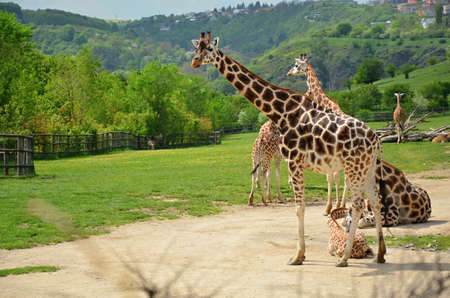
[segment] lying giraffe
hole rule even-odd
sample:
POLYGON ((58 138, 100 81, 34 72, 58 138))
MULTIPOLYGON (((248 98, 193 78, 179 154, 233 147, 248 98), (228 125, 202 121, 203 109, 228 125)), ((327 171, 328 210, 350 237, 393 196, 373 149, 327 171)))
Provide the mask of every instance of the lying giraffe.
MULTIPOLYGON (((287 76, 306 75, 308 89, 305 94, 313 99, 314 102, 337 115, 346 115, 340 108, 336 101, 326 95, 314 70, 308 61, 305 54, 301 54, 299 58, 295 62, 294 66, 288 71, 287 76)), ((345 207, 346 198, 348 189, 346 181, 344 178, 344 189, 342 199, 342 203, 339 194, 340 172, 338 171, 331 174, 327 174, 328 190, 328 198, 326 208, 324 214, 325 215, 329 214, 332 207, 332 184, 334 179, 335 184, 336 198, 336 208, 340 208, 345 207)))
POLYGON ((337 266, 346 266, 351 253, 354 237, 364 204, 363 192, 367 194, 374 211, 378 240, 378 251, 377 260, 380 264, 385 262, 384 255, 386 251, 381 222, 380 210, 375 177, 376 161, 378 153, 382 154, 381 142, 375 133, 361 121, 346 115, 337 115, 319 106, 304 94, 276 86, 259 77, 225 54, 218 48, 219 38, 212 40, 210 31, 205 39, 205 33, 200 33, 200 39, 192 41, 195 51, 192 61, 192 67, 197 68, 204 64, 213 64, 226 79, 246 98, 257 108, 267 116, 279 128, 281 137, 280 149, 283 156, 288 162, 288 166, 294 187, 298 225, 298 238, 296 255, 289 261, 290 265, 302 265, 305 256, 304 219, 305 204, 304 195, 305 186, 304 175, 305 169, 321 173, 331 173, 344 169, 351 191, 353 213, 352 222, 343 256, 338 261, 337 266))
MULTIPOLYGON (((399 224, 416 223, 427 221, 431 214, 431 201, 426 191, 414 185, 408 181, 404 173, 391 164, 377 159, 376 181, 378 186, 382 173, 384 182, 381 194, 381 213, 383 222, 383 226, 394 226, 399 224), (381 174, 381 164, 383 169, 381 174)), ((294 66, 289 70, 288 75, 306 75, 309 89, 314 101, 337 114, 344 115, 337 102, 325 94, 322 88, 319 80, 313 68, 305 55, 301 55, 295 62, 294 66)), ((359 222, 359 227, 373 226, 374 222, 374 218, 370 211, 366 209, 363 216, 359 222)), ((345 207, 346 193, 347 186, 345 185, 342 203, 342 207, 345 207)))
MULTIPOLYGON (((423 189, 412 184, 406 177, 402 171, 385 161, 382 162, 384 186, 381 190, 381 211, 383 226, 396 226, 400 224, 420 223, 425 222, 431 217, 431 201, 427 192, 423 189)), ((358 225, 360 228, 374 226, 374 215, 368 210, 366 210, 358 225)), ((381 163, 377 159, 377 178, 380 174, 381 168, 381 163)))
POLYGON ((262 171, 262 183, 261 187, 262 193, 262 201, 264 205, 267 205, 265 199, 265 188, 267 183, 268 192, 267 197, 270 202, 271 200, 271 188, 270 184, 271 176, 270 171, 272 158, 275 158, 275 171, 277 186, 278 201, 282 201, 280 189, 280 169, 281 155, 279 147, 281 140, 280 132, 274 123, 270 119, 261 126, 258 136, 254 142, 252 150, 252 162, 253 166, 252 177, 252 186, 249 198, 248 205, 253 205, 253 201, 255 185, 258 179, 260 168, 262 171))
MULTIPOLYGON (((349 211, 345 208, 339 208, 332 210, 328 217, 327 223, 328 223, 330 230, 330 237, 328 247, 328 251, 330 255, 335 256, 342 256, 348 235, 348 231, 344 231, 342 227, 335 220, 342 218, 346 218, 346 222, 347 230, 350 225, 351 221, 351 216, 349 219, 349 211)), ((355 238, 352 249, 351 258, 361 258, 370 257, 374 255, 372 249, 368 245, 365 235, 361 231, 356 231, 355 238)))

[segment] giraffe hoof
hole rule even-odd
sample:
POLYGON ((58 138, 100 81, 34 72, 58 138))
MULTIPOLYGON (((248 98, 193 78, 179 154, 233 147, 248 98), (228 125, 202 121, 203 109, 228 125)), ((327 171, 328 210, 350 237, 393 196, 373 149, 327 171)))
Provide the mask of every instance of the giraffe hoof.
POLYGON ((339 261, 336 265, 336 267, 347 267, 348 265, 347 261, 339 261))
POLYGON ((302 265, 303 261, 305 260, 305 256, 301 257, 303 258, 295 257, 294 259, 294 257, 289 260, 288 265, 302 265))
POLYGON ((385 262, 385 261, 384 257, 379 258, 381 257, 377 257, 376 262, 380 264, 386 263, 385 262))

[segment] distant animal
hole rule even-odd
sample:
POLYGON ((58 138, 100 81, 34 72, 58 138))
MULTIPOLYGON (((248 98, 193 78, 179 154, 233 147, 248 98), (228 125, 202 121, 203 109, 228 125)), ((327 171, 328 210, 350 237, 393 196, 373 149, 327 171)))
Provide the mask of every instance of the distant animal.
POLYGON ((252 177, 252 186, 248 201, 248 205, 253 205, 253 201, 255 185, 259 178, 259 173, 262 169, 262 183, 261 187, 262 191, 262 201, 264 205, 266 205, 265 196, 265 187, 267 186, 268 190, 267 199, 271 202, 271 188, 270 184, 271 174, 271 162, 273 157, 275 160, 275 170, 277 186, 277 193, 278 201, 282 201, 280 189, 280 171, 281 153, 279 147, 281 140, 280 131, 273 122, 274 121, 269 120, 261 126, 258 137, 255 139, 252 150, 252 162, 253 166, 252 177))
POLYGON ((445 143, 450 141, 450 133, 445 133, 447 134, 442 134, 437 136, 432 139, 432 143, 445 143))
POLYGON ((404 128, 404 124, 406 120, 406 114, 402 107, 401 108, 400 101, 401 97, 405 94, 402 93, 395 93, 395 95, 397 99, 397 106, 395 110, 394 111, 393 118, 396 124, 397 129, 398 133, 398 138, 397 143, 404 141, 404 133, 403 135, 404 128))
MULTIPOLYGON (((351 213, 345 208, 339 208, 332 210, 328 217, 327 223, 328 223, 330 230, 330 237, 328 245, 328 251, 330 255, 339 257, 343 255, 348 236, 348 234, 352 220, 351 213), (341 218, 345 218, 347 230, 346 231, 338 224, 336 220, 341 218)), ((358 258, 373 257, 374 255, 373 250, 369 247, 365 236, 362 232, 357 230, 354 237, 354 240, 351 252, 351 258, 358 258)))
POLYGON ((149 137, 147 144, 149 150, 155 150, 155 148, 160 144, 158 143, 162 140, 163 136, 164 135, 160 134, 158 135, 149 137))

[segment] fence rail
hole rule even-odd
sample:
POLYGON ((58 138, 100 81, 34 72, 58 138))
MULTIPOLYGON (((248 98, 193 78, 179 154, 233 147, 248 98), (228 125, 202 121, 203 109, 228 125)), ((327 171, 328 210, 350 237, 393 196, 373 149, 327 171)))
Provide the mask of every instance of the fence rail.
POLYGON ((8 134, 2 134, 0 137, 0 175, 34 175, 33 148, 33 137, 31 136, 8 134))
POLYGON ((118 149, 132 149, 139 150, 177 148, 183 147, 214 144, 221 144, 221 132, 204 133, 177 134, 165 136, 137 136, 127 132, 116 131, 96 134, 78 134, 74 135, 52 134, 37 134, 30 136, 7 134, 0 134, 0 175, 30 175, 34 174, 34 158, 39 159, 44 159, 62 156, 82 154, 93 154, 106 152, 118 149))

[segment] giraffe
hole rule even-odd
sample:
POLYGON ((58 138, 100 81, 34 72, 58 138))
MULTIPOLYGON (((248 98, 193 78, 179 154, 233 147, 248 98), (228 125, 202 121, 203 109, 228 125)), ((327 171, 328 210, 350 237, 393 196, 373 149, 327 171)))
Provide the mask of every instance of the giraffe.
POLYGON ((397 99, 397 104, 396 109, 395 109, 393 114, 393 118, 396 124, 398 135, 397 143, 404 141, 404 137, 403 132, 404 128, 403 126, 406 120, 406 114, 402 107, 401 108, 400 101, 401 97, 405 94, 401 93, 395 93, 395 95, 397 99))
POLYGON ((377 199, 377 190, 375 178, 375 168, 378 151, 382 156, 382 147, 379 139, 374 132, 361 121, 352 117, 344 115, 336 115, 319 106, 304 94, 276 86, 257 76, 235 60, 224 54, 218 47, 219 37, 211 39, 211 34, 202 32, 199 40, 192 40, 195 50, 191 64, 194 69, 206 64, 213 64, 224 77, 248 100, 257 108, 273 121, 280 131, 281 141, 280 147, 282 156, 287 160, 289 171, 294 187, 294 191, 298 229, 297 249, 295 255, 289 260, 289 265, 302 265, 305 258, 304 221, 305 207, 304 192, 305 188, 304 171, 306 169, 321 173, 330 173, 344 169, 350 183, 353 213, 349 234, 343 256, 338 260, 337 267, 344 267, 348 265, 347 261, 350 257, 357 224, 364 206, 364 200, 363 193, 366 193, 373 207, 376 224, 378 243, 377 263, 385 263, 384 255, 386 251, 382 229, 380 211, 381 207, 377 199))
POLYGON ((265 187, 267 183, 268 193, 267 197, 270 202, 271 200, 270 171, 272 158, 275 158, 275 173, 277 185, 277 195, 278 201, 282 201, 280 189, 280 170, 281 154, 279 149, 279 145, 281 141, 280 132, 274 123, 270 119, 261 126, 258 137, 254 140, 252 151, 252 162, 253 166, 252 177, 252 186, 248 201, 248 205, 253 205, 253 200, 255 185, 258 180, 260 167, 262 170, 262 183, 261 187, 262 193, 262 201, 264 205, 267 205, 265 199, 265 187))
MULTIPOLYGON (((306 54, 301 54, 298 59, 296 59, 293 67, 288 71, 287 76, 305 75, 307 80, 308 89, 305 95, 310 96, 314 102, 337 115, 346 115, 340 108, 337 102, 328 96, 323 90, 320 82, 313 68, 307 59, 306 54)), ((346 181, 344 178, 344 189, 342 199, 342 203, 339 194, 340 173, 338 171, 331 174, 327 174, 328 190, 328 199, 324 215, 328 215, 332 207, 332 184, 334 179, 336 194, 336 208, 345 207, 346 198, 348 189, 346 181)))
MULTIPOLYGON (((381 167, 383 172, 384 187, 381 191, 382 198, 381 203, 381 212, 383 227, 396 226, 400 224, 420 223, 425 222, 431 217, 431 201, 427 192, 423 189, 412 184, 406 177, 402 171, 385 161, 381 162, 377 159, 377 177, 380 176, 381 167)), ((374 218, 372 213, 367 211, 359 221, 358 227, 362 228, 374 225, 374 218)))
MULTIPOLYGON (((345 208, 338 208, 333 210, 332 210, 328 216, 327 222, 329 226, 330 230, 330 237, 328 247, 328 251, 330 255, 342 256, 344 252, 345 243, 348 237, 348 227, 350 226, 351 218, 351 213, 345 208), (341 226, 335 220, 346 217, 347 232, 343 230, 341 226)), ((373 251, 368 245, 366 238, 362 232, 356 230, 355 238, 352 249, 351 258, 363 258, 373 256, 373 251)))
MULTIPOLYGON (((377 164, 376 177, 377 185, 381 185, 380 182, 382 176, 384 181, 381 193, 381 213, 383 222, 383 226, 393 226, 404 223, 414 223, 427 221, 431 214, 431 201, 426 191, 420 188, 415 186, 407 180, 406 175, 400 170, 388 162, 377 159, 377 164)), ((293 67, 289 70, 288 75, 306 75, 310 93, 316 102, 328 109, 333 110, 335 114, 345 115, 336 102, 324 93, 319 80, 305 54, 302 54, 296 59, 293 67)), ((374 226, 374 219, 373 215, 369 210, 365 210, 364 215, 359 222, 359 227, 374 226)), ((347 185, 344 190, 342 207, 345 207, 346 191, 347 185)))

